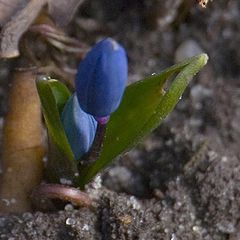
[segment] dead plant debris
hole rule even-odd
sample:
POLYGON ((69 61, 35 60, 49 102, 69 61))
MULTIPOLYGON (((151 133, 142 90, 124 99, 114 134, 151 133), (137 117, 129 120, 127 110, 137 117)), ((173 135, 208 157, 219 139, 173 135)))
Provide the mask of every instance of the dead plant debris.
MULTIPOLYGON (((199 5, 204 8, 206 8, 207 4, 208 4, 209 0, 203 0, 199 0, 199 5)), ((213 1, 211 0, 209 1, 213 1)))

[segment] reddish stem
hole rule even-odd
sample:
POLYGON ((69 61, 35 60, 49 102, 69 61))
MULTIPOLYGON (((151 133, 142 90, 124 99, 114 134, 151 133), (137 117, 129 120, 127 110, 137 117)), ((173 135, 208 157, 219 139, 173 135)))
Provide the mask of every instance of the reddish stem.
POLYGON ((80 166, 84 165, 88 165, 94 163, 98 158, 102 149, 103 144, 105 136, 106 128, 106 124, 104 124, 98 123, 95 137, 94 141, 90 150, 80 161, 80 166))
POLYGON ((36 199, 42 198, 43 200, 46 199, 61 199, 61 200, 70 202, 75 205, 78 206, 84 207, 88 207, 92 206, 92 201, 90 197, 85 193, 76 188, 58 184, 41 184, 41 185, 34 189, 33 193, 32 191, 32 196, 33 200, 36 199))

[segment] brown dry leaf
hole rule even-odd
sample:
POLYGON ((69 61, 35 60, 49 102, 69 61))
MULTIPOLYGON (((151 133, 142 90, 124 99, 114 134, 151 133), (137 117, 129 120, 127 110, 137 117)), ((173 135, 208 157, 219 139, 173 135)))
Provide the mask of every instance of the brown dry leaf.
POLYGON ((19 52, 18 48, 20 37, 25 33, 36 18, 44 5, 48 4, 49 11, 51 16, 55 21, 59 25, 66 25, 71 19, 77 8, 84 0, 30 0, 32 1, 26 0, 0 0, 1 7, 0 14, 1 16, 0 20, 0 24, 4 24, 1 34, 0 49, 0 58, 10 58, 19 56, 19 52), (6 15, 2 13, 6 11, 6 15))
POLYGON ((0 0, 0 25, 3 25, 11 19, 11 17, 15 15, 17 11, 21 10, 30 0, 0 0))
POLYGON ((31 26, 29 30, 40 34, 53 46, 61 50, 62 51, 64 51, 77 54, 82 55, 87 52, 87 46, 81 42, 74 38, 72 38, 66 35, 62 30, 55 26, 48 24, 36 24, 32 26, 31 26))
POLYGON ((53 19, 58 25, 63 26, 67 25, 70 21, 75 13, 80 4, 81 4, 86 0, 57 0, 59 1, 53 0, 48 0, 49 8, 49 13, 52 17, 53 19))
POLYGON ((45 4, 47 0, 32 0, 21 10, 17 12, 17 13, 3 28, 1 34, 0 57, 3 58, 10 58, 15 57, 19 55, 19 52, 18 47, 19 41, 24 32, 26 32, 29 27, 38 15, 40 11, 45 4))

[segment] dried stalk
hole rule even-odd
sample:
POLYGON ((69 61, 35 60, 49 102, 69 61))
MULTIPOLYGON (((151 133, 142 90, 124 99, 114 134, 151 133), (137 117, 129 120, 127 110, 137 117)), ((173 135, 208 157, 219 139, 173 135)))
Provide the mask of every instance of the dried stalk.
POLYGON ((3 173, 0 179, 1 188, 0 189, 0 212, 8 212, 16 213, 20 212, 31 211, 31 206, 30 195, 33 188, 40 184, 43 173, 43 163, 42 159, 44 154, 44 150, 42 132, 43 134, 41 119, 40 103, 35 84, 36 73, 33 69, 19 70, 14 73, 12 83, 9 94, 8 107, 8 112, 5 119, 3 132, 2 163, 3 173))

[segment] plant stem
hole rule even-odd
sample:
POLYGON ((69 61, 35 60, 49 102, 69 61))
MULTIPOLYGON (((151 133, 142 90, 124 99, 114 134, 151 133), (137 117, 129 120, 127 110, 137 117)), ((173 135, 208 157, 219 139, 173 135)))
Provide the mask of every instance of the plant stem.
POLYGON ((39 203, 44 202, 44 200, 49 199, 61 199, 61 200, 70 202, 75 205, 80 207, 88 207, 92 206, 92 201, 90 197, 85 193, 76 188, 64 185, 58 184, 41 184, 41 185, 34 189, 31 196, 33 201, 39 203))
POLYGON ((39 100, 35 84, 36 74, 36 69, 28 68, 23 69, 18 68, 14 73, 12 83, 9 94, 8 103, 8 111, 5 119, 3 133, 2 158, 1 160, 3 171, 0 177, 0 212, 10 213, 18 213, 27 211, 31 211, 31 203, 29 195, 34 188, 41 183, 43 172, 43 163, 42 159, 45 151, 43 140, 43 129, 41 119, 40 101, 39 100))
POLYGON ((92 146, 89 152, 81 159, 80 164, 81 165, 89 165, 95 162, 98 158, 100 154, 103 144, 105 138, 106 126, 108 124, 104 123, 105 124, 98 123, 98 124, 94 141, 92 146))

